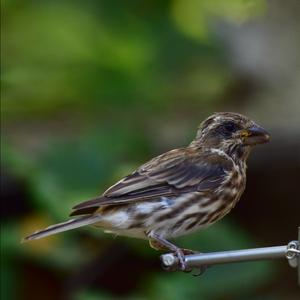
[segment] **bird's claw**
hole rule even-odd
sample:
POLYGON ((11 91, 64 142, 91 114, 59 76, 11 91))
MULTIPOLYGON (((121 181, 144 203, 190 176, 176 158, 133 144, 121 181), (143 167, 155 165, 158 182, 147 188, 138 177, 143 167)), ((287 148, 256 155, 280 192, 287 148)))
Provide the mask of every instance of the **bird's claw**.
MULTIPOLYGON (((187 267, 186 264, 185 259, 185 255, 197 254, 201 253, 199 252, 188 249, 182 249, 178 248, 175 253, 179 261, 179 270, 180 270, 186 273, 189 273, 193 271, 193 269, 187 267)), ((198 271, 194 274, 191 274, 195 277, 197 277, 203 275, 206 270, 207 270, 209 266, 207 265, 203 265, 195 270, 197 270, 198 271)))
POLYGON ((175 253, 175 254, 177 257, 179 261, 179 269, 182 271, 186 271, 186 270, 188 271, 186 266, 185 259, 185 255, 183 250, 179 248, 178 248, 175 253))
POLYGON ((199 271, 198 272, 194 274, 191 274, 195 277, 197 277, 203 275, 208 268, 210 266, 206 265, 203 265, 195 270, 199 271))
POLYGON ((185 260, 185 256, 197 253, 198 252, 192 251, 194 250, 178 248, 175 252, 175 254, 177 257, 179 261, 179 270, 183 271, 184 272, 188 273, 192 271, 192 269, 187 267, 185 260))

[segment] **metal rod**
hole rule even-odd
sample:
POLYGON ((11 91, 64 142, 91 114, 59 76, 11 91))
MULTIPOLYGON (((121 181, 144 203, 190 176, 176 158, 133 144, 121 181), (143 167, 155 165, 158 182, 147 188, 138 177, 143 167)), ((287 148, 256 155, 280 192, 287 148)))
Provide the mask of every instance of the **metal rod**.
MULTIPOLYGON (((227 251, 207 253, 195 254, 185 256, 185 261, 187 268, 191 268, 200 267, 204 265, 210 265, 230 263, 248 261, 269 259, 284 258, 286 255, 287 245, 281 246, 248 249, 243 250, 227 251)), ((162 255, 161 258, 164 266, 168 268, 173 267, 178 265, 178 258, 171 253, 167 253, 169 254, 162 255)))
MULTIPOLYGON (((206 267, 211 265, 231 263, 252 261, 282 258, 286 258, 290 266, 294 268, 298 268, 298 283, 300 287, 300 227, 298 227, 298 240, 290 241, 287 245, 270 247, 257 248, 240 250, 216 252, 191 254, 192 255, 185 255, 185 266, 188 271, 198 267, 201 271, 201 275, 205 271, 206 267)), ((172 253, 168 253, 160 256, 163 266, 166 270, 175 271, 179 269, 179 259, 172 253)))
POLYGON ((192 255, 187 258, 187 265, 200 266, 204 264, 218 264, 238 262, 245 261, 249 261, 267 259, 272 259, 281 258, 285 257, 287 246, 278 246, 274 247, 270 247, 250 249, 231 251, 218 252, 205 254, 204 256, 198 255, 192 255))

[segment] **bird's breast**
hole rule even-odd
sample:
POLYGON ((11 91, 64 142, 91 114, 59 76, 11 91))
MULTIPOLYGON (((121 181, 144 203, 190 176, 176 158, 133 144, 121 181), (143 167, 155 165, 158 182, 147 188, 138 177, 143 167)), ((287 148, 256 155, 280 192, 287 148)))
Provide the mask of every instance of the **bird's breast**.
POLYGON ((236 167, 231 172, 228 176, 227 180, 223 184, 218 190, 217 193, 216 198, 218 198, 218 207, 214 213, 213 212, 209 223, 213 223, 221 218, 229 212, 236 204, 239 200, 241 196, 244 191, 246 184, 246 176, 244 170, 240 168, 236 167))

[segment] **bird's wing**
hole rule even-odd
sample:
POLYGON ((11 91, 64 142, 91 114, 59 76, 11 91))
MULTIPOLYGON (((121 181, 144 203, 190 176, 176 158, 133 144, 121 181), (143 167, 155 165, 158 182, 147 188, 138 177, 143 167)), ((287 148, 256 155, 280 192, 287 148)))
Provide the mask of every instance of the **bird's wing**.
POLYGON ((206 151, 200 153, 190 148, 173 150, 157 157, 140 167, 137 171, 124 178, 111 187, 101 196, 95 199, 86 201, 75 206, 74 209, 79 209, 89 211, 89 208, 104 205, 112 205, 139 201, 148 199, 149 200, 163 196, 172 196, 183 192, 211 190, 219 186, 228 172, 232 167, 232 162, 217 154, 206 151))
POLYGON ((192 191, 203 191, 215 189, 222 183, 227 173, 232 167, 232 162, 217 154, 192 148, 183 148, 170 151, 155 158, 143 165, 133 173, 121 180, 111 187, 100 197, 79 204, 74 207, 75 211, 71 215, 93 212, 93 208, 103 205, 113 205, 154 199, 162 196, 166 197, 192 191))

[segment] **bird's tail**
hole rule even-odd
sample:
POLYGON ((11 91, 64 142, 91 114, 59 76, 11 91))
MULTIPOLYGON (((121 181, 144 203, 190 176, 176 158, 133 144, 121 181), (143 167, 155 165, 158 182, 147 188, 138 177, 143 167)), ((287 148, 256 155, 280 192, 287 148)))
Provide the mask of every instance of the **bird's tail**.
POLYGON ((90 216, 85 216, 67 221, 65 222, 56 224, 48 227, 43 230, 37 231, 30 235, 24 238, 23 238, 22 242, 39 239, 48 236, 55 234, 73 229, 84 226, 93 224, 99 222, 101 218, 99 215, 92 215, 90 216))

